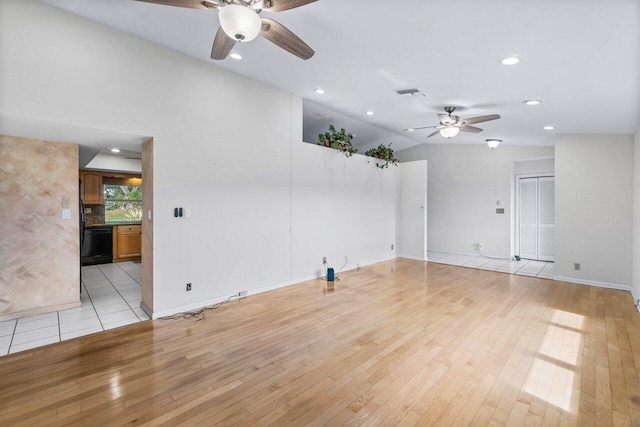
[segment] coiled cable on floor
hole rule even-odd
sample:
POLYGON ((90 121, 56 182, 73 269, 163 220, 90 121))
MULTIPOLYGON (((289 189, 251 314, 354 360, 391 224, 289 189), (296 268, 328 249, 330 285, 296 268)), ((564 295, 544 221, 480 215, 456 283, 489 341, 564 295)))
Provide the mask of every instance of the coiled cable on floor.
POLYGON ((186 319, 184 320, 195 319, 197 323, 205 318, 206 311, 211 310, 217 309, 221 307, 225 304, 229 302, 234 298, 239 297, 238 293, 230 296, 225 300, 217 303, 213 305, 204 307, 195 311, 190 311, 176 314, 159 318, 159 320, 171 320, 186 319))

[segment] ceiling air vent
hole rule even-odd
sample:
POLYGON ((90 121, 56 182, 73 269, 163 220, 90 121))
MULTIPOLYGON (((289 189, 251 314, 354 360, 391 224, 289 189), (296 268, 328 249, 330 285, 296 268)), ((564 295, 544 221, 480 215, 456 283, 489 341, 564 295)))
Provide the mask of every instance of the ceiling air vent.
POLYGON ((396 90, 396 93, 400 95, 422 96, 426 96, 421 91, 415 88, 410 89, 396 90))

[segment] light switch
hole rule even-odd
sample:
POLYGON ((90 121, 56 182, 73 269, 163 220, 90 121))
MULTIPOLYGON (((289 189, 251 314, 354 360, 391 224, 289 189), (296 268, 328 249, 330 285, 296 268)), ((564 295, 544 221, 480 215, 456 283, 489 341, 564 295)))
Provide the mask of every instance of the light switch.
POLYGON ((184 213, 185 220, 186 219, 190 219, 191 217, 191 210, 189 208, 185 208, 184 213))
POLYGON ((62 201, 62 208, 65 209, 69 209, 70 207, 69 199, 65 198, 63 198, 62 201))
POLYGON ((62 209, 62 218, 65 219, 70 219, 71 217, 71 213, 70 209, 62 209))

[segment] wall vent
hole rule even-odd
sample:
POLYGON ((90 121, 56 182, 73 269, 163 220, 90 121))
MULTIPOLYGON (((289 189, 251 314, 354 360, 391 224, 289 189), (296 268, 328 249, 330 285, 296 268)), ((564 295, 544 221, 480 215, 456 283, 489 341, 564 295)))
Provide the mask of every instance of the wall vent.
POLYGON ((396 90, 396 93, 400 95, 422 96, 426 96, 421 91, 416 88, 411 88, 413 89, 408 89, 396 90))

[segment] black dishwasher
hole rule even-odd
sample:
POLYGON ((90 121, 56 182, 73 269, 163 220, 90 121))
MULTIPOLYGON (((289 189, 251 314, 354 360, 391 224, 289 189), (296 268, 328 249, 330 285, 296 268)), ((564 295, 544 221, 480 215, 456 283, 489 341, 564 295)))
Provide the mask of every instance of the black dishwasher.
POLYGON ((85 228, 84 235, 84 241, 82 246, 81 259, 81 266, 109 263, 111 263, 113 259, 113 249, 112 226, 94 226, 85 228))

